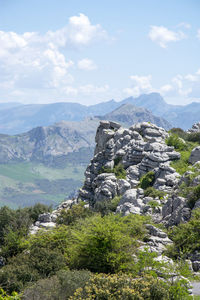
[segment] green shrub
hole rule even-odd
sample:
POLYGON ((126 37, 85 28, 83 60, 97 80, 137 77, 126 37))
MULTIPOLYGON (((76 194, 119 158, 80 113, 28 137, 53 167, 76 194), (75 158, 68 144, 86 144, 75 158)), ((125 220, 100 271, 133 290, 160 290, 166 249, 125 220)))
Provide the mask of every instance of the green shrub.
POLYGON ((117 163, 119 164, 115 165, 113 169, 109 168, 103 166, 100 171, 99 174, 104 173, 114 173, 118 180, 119 179, 126 179, 126 172, 122 164, 121 163, 117 163))
POLYGON ((72 208, 67 210, 63 209, 57 219, 56 222, 58 224, 70 225, 75 223, 77 220, 82 218, 83 219, 92 215, 92 210, 84 206, 87 204, 85 202, 81 202, 81 203, 72 206, 72 208))
POLYGON ((116 166, 121 162, 122 158, 120 157, 116 157, 114 160, 114 168, 116 166))
POLYGON ((159 203, 155 200, 151 200, 153 201, 149 201, 148 204, 152 209, 154 213, 156 209, 158 206, 159 208, 159 203))
POLYGON ((121 270, 130 270, 133 266, 133 261, 132 256, 138 245, 138 239, 142 239, 144 236, 146 231, 144 227, 144 223, 147 222, 147 218, 136 215, 130 215, 122 218, 120 215, 109 215, 102 217, 97 215, 83 221, 72 230, 72 245, 70 251, 71 255, 70 260, 70 268, 87 269, 93 272, 113 273, 118 272, 121 270))
POLYGON ((187 140, 193 142, 198 142, 196 143, 200 144, 200 132, 195 132, 197 133, 189 133, 187 136, 187 140))
POLYGON ((149 172, 142 176, 140 180, 140 187, 144 189, 146 189, 153 186, 153 185, 155 181, 155 175, 153 171, 149 171, 149 172))
POLYGON ((163 199, 163 197, 167 194, 163 191, 161 191, 156 189, 152 187, 149 187, 145 189, 144 194, 145 197, 149 197, 156 198, 158 197, 159 199, 163 199))
POLYGON ((178 136, 178 137, 183 139, 186 140, 187 140, 188 133, 183 130, 184 129, 178 128, 172 128, 169 132, 169 134, 174 134, 178 136))
POLYGON ((20 295, 16 292, 14 292, 10 295, 6 295, 8 294, 1 288, 0 289, 0 300, 19 300, 21 299, 20 295))
POLYGON ((167 252, 171 257, 176 258, 182 255, 186 258, 187 254, 192 253, 196 250, 200 251, 200 209, 196 209, 194 210, 193 210, 191 219, 186 223, 182 224, 180 224, 172 229, 169 233, 169 237, 173 240, 174 244, 173 245, 169 247, 168 252, 167 252))
POLYGON ((118 180, 119 179, 126 179, 126 172, 122 164, 120 163, 114 167, 114 172, 118 180))
POLYGON ((61 270, 55 275, 49 278, 38 280, 32 287, 27 287, 23 293, 23 300, 32 300, 39 299, 50 300, 54 299, 65 300, 70 298, 78 288, 82 288, 86 285, 90 278, 92 273, 88 271, 84 270, 61 270))
POLYGON ((190 187, 191 193, 189 195, 188 204, 191 209, 195 206, 196 201, 200 200, 200 185, 198 185, 194 187, 191 189, 190 187))
POLYGON ((99 201, 95 203, 94 207, 94 211, 101 213, 101 215, 102 217, 116 211, 116 209, 120 201, 121 197, 122 196, 115 196, 113 199, 109 200, 99 201))
POLYGON ((0 286, 2 286, 10 293, 14 291, 21 291, 28 283, 36 281, 41 278, 45 278, 54 274, 61 269, 67 266, 67 253, 66 249, 68 245, 70 236, 68 228, 64 226, 60 226, 60 227, 50 231, 46 232, 42 231, 37 234, 31 236, 22 242, 21 247, 24 249, 22 253, 18 253, 17 255, 13 257, 8 259, 7 264, 1 268, 0 275, 0 286))
POLYGON ((124 274, 109 275, 103 274, 99 274, 97 275, 93 275, 87 284, 82 288, 77 289, 74 295, 70 297, 71 300, 92 299, 109 299, 140 300, 144 299, 148 300, 155 299, 153 300, 179 299, 183 299, 183 297, 188 295, 186 283, 183 281, 179 281, 172 284, 157 279, 151 276, 146 276, 142 278, 134 279, 130 275, 124 274))
POLYGON ((172 146, 176 149, 181 151, 186 149, 187 147, 187 146, 184 140, 181 139, 178 135, 173 133, 174 134, 170 134, 170 136, 166 139, 166 143, 168 146, 172 146))
POLYGON ((189 170, 189 165, 190 167, 189 161, 188 161, 191 154, 192 149, 198 145, 197 143, 187 142, 187 147, 186 145, 185 150, 179 150, 178 148, 178 151, 181 155, 180 159, 174 161, 170 163, 170 166, 174 168, 178 173, 182 175, 183 174, 187 171, 189 170))
POLYGON ((7 259, 19 253, 24 249, 21 247, 21 243, 22 239, 26 237, 28 234, 30 226, 36 221, 39 215, 44 212, 50 211, 51 208, 44 205, 38 203, 34 206, 21 209, 13 210, 5 206, 0 209, 0 236, 1 256, 7 259))

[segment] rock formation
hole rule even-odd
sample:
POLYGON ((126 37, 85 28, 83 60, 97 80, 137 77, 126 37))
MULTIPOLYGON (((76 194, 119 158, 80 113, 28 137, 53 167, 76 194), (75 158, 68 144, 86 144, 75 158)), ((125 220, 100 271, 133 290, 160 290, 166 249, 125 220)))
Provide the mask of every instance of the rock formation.
POLYGON ((118 123, 106 121, 102 121, 97 129, 95 155, 85 172, 85 182, 83 187, 80 191, 79 196, 82 200, 87 201, 92 207, 96 202, 111 199, 116 196, 122 196, 117 211, 124 214, 131 213, 141 213, 148 211, 148 202, 153 199, 150 197, 145 197, 143 189, 138 188, 141 177, 149 171, 153 171, 154 175, 154 181, 153 185, 156 189, 161 190, 167 193, 177 184, 180 176, 170 165, 171 161, 180 158, 180 154, 174 151, 174 148, 166 145, 165 140, 169 134, 163 129, 150 123, 145 122, 134 125, 127 129, 121 127, 118 123), (114 172, 115 166, 120 163, 126 171, 126 179, 117 178, 114 172), (110 173, 107 172, 110 168, 110 173))

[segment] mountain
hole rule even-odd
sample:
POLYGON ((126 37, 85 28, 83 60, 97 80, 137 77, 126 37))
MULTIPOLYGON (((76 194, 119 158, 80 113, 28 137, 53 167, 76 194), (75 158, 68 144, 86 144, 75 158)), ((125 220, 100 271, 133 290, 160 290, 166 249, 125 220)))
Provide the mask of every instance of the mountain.
POLYGON ((95 119, 88 119, 78 122, 69 122, 63 121, 47 127, 37 127, 25 133, 12 136, 1 134, 0 137, 0 163, 3 163, 28 161, 41 162, 50 165, 59 167, 59 163, 62 165, 67 162, 69 156, 72 161, 74 156, 78 161, 78 157, 80 157, 87 162, 89 158, 87 153, 89 153, 94 146, 94 136, 99 120, 95 119))
POLYGON ((68 121, 81 121, 88 117, 93 116, 97 114, 105 114, 111 111, 115 108, 119 106, 119 104, 113 100, 101 103, 96 105, 88 106, 82 105, 78 103, 63 103, 43 104, 17 105, 3 106, 3 104, 0 105, 0 132, 6 134, 16 134, 24 132, 38 126, 47 126, 52 124, 63 120, 68 121))
POLYGON ((179 127, 185 130, 191 127, 195 123, 199 122, 200 118, 200 103, 196 102, 186 105, 174 105, 166 103, 163 98, 159 93, 149 93, 151 94, 142 95, 137 98, 130 97, 125 99, 120 102, 121 104, 128 103, 132 104, 138 107, 142 107, 150 110, 152 113, 165 119, 172 124, 173 127, 179 127))
POLYGON ((117 108, 113 111, 107 114, 102 117, 98 117, 101 118, 99 119, 110 120, 118 122, 126 127, 130 126, 133 124, 142 122, 147 121, 145 122, 150 122, 156 124, 156 125, 166 129, 170 129, 172 127, 170 123, 164 119, 160 117, 157 117, 154 115, 148 110, 144 108, 138 107, 135 106, 129 103, 124 103, 118 108, 117 108))
POLYGON ((180 127, 184 129, 188 129, 195 123, 199 122, 200 108, 200 103, 195 102, 184 106, 167 104, 159 93, 151 93, 142 95, 136 98, 130 97, 118 102, 112 99, 112 100, 89 106, 79 104, 79 103, 64 102, 49 104, 33 104, 25 105, 17 103, 0 103, 0 133, 7 134, 19 134, 28 131, 37 126, 48 126, 61 121, 82 121, 86 118, 93 117, 97 115, 101 117, 120 107, 121 105, 129 103, 137 107, 141 107, 146 109, 156 116, 166 119, 173 127, 180 127))
POLYGON ((67 122, 63 121, 47 127, 37 127, 25 133, 12 136, 0 134, 0 206, 6 205, 13 208, 22 207, 29 205, 33 205, 38 202, 55 206, 67 197, 72 197, 77 189, 82 185, 84 171, 93 154, 95 142, 94 140, 96 129, 99 123, 99 119, 87 119, 79 122, 67 122))

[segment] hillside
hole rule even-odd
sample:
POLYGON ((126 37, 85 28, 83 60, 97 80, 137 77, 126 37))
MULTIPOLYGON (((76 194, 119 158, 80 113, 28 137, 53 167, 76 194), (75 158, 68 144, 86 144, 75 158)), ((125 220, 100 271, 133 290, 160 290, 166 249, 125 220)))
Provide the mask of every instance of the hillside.
MULTIPOLYGON (((82 121, 71 122, 63 121, 50 126, 41 126, 24 133, 15 135, 8 135, 0 134, 0 176, 1 180, 0 193, 0 205, 7 205, 14 207, 31 205, 38 202, 55 205, 74 194, 82 184, 84 176, 84 170, 93 155, 95 144, 95 136, 96 130, 99 124, 99 118, 87 118, 82 121)), ((168 128, 168 123, 160 118, 155 117, 148 110, 141 108, 137 108, 130 104, 126 104, 102 118, 107 118, 117 120, 125 125, 139 121, 149 121, 168 128)))
POLYGON ((97 128, 95 154, 85 172, 85 182, 76 197, 65 201, 52 211, 40 205, 13 211, 4 207, 0 209, 0 220, 2 237, 0 282, 8 294, 14 291, 21 293, 24 300, 37 299, 87 299, 147 299, 163 300, 172 299, 199 299, 193 295, 198 295, 191 286, 199 287, 199 282, 193 283, 193 279, 199 281, 200 261, 199 233, 200 219, 199 197, 200 193, 200 155, 199 124, 195 124, 189 133, 175 128, 171 133, 149 122, 138 123, 128 128, 121 127, 119 123, 103 120, 97 128), (26 216, 26 224, 20 220, 26 216))
POLYGON ((83 181, 83 176, 85 168, 93 154, 94 148, 94 139, 95 133, 99 120, 88 120, 81 122, 61 122, 48 127, 37 127, 25 133, 13 136, 5 135, 0 134, 0 206, 7 205, 13 208, 22 207, 39 202, 55 206, 67 197, 71 197, 81 185, 83 181))
POLYGON ((76 163, 87 163, 89 158, 87 152, 89 153, 94 146, 94 136, 98 124, 98 120, 88 120, 78 122, 62 122, 46 127, 37 127, 25 133, 12 136, 0 134, 0 163, 19 162, 26 161, 39 162, 53 166, 61 167, 69 161, 76 160, 76 163))

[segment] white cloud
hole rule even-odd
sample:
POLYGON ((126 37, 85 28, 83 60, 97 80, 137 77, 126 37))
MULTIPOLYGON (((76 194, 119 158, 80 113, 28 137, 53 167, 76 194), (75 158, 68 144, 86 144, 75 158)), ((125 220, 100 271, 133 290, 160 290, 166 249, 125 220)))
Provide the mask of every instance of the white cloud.
POLYGON ((167 85, 161 86, 160 90, 161 94, 166 94, 172 91, 173 90, 173 86, 169 84, 165 84, 167 85))
POLYGON ((141 76, 135 75, 130 77, 133 83, 131 87, 126 88, 122 91, 127 95, 137 97, 142 94, 146 93, 157 92, 164 96, 167 101, 173 104, 175 99, 176 103, 185 104, 195 101, 200 100, 200 69, 193 74, 189 74, 185 75, 178 74, 172 78, 169 82, 159 87, 152 86, 151 81, 152 77, 151 75, 145 76, 141 76))
POLYGON ((177 27, 181 27, 186 29, 190 29, 191 28, 191 24, 184 22, 182 22, 178 24, 177 27))
POLYGON ((179 74, 172 78, 170 84, 167 84, 163 86, 159 89, 159 92, 164 96, 172 96, 178 99, 178 98, 182 99, 182 102, 187 103, 188 103, 195 100, 196 99, 200 99, 200 70, 199 70, 193 74, 188 74, 184 76, 179 74))
POLYGON ((89 95, 90 95, 98 93, 103 93, 107 91, 108 91, 109 87, 109 85, 105 84, 107 85, 101 86, 95 86, 91 84, 87 84, 89 85, 80 86, 79 89, 79 90, 82 94, 89 95))
POLYGON ((197 75, 187 74, 184 78, 189 81, 194 82, 198 81, 198 76, 197 75))
POLYGON ((167 47, 168 43, 172 42, 176 42, 181 40, 185 38, 186 37, 184 33, 180 31, 178 32, 172 31, 163 26, 151 26, 150 32, 149 33, 149 37, 153 42, 157 43, 160 47, 165 48, 167 47))
MULTIPOLYGON (((6 91, 9 87, 10 94, 13 91, 22 89, 27 91, 28 95, 28 89, 32 90, 34 89, 39 91, 43 90, 52 89, 59 90, 59 92, 63 90, 63 93, 74 94, 76 93, 75 88, 68 88, 73 83, 74 79, 70 71, 74 64, 72 60, 66 57, 66 49, 78 48, 89 45, 89 44, 98 40, 106 39, 108 38, 107 34, 99 24, 95 25, 91 24, 89 18, 83 14, 69 18, 68 24, 64 27, 55 31, 49 31, 42 35, 36 32, 26 32, 22 34, 11 32, 0 31, 0 87, 6 91)), ((86 59, 79 62, 81 67, 84 69, 91 70, 97 66, 90 60, 86 59)))
POLYGON ((97 69, 97 67, 95 63, 91 60, 87 58, 83 59, 77 62, 79 63, 77 64, 79 69, 89 71, 97 69))
POLYGON ((151 82, 151 75, 145 76, 131 75, 130 78, 132 81, 132 85, 130 88, 126 88, 125 87, 124 92, 128 95, 136 97, 143 93, 149 93, 153 91, 152 86, 150 80, 151 82))

